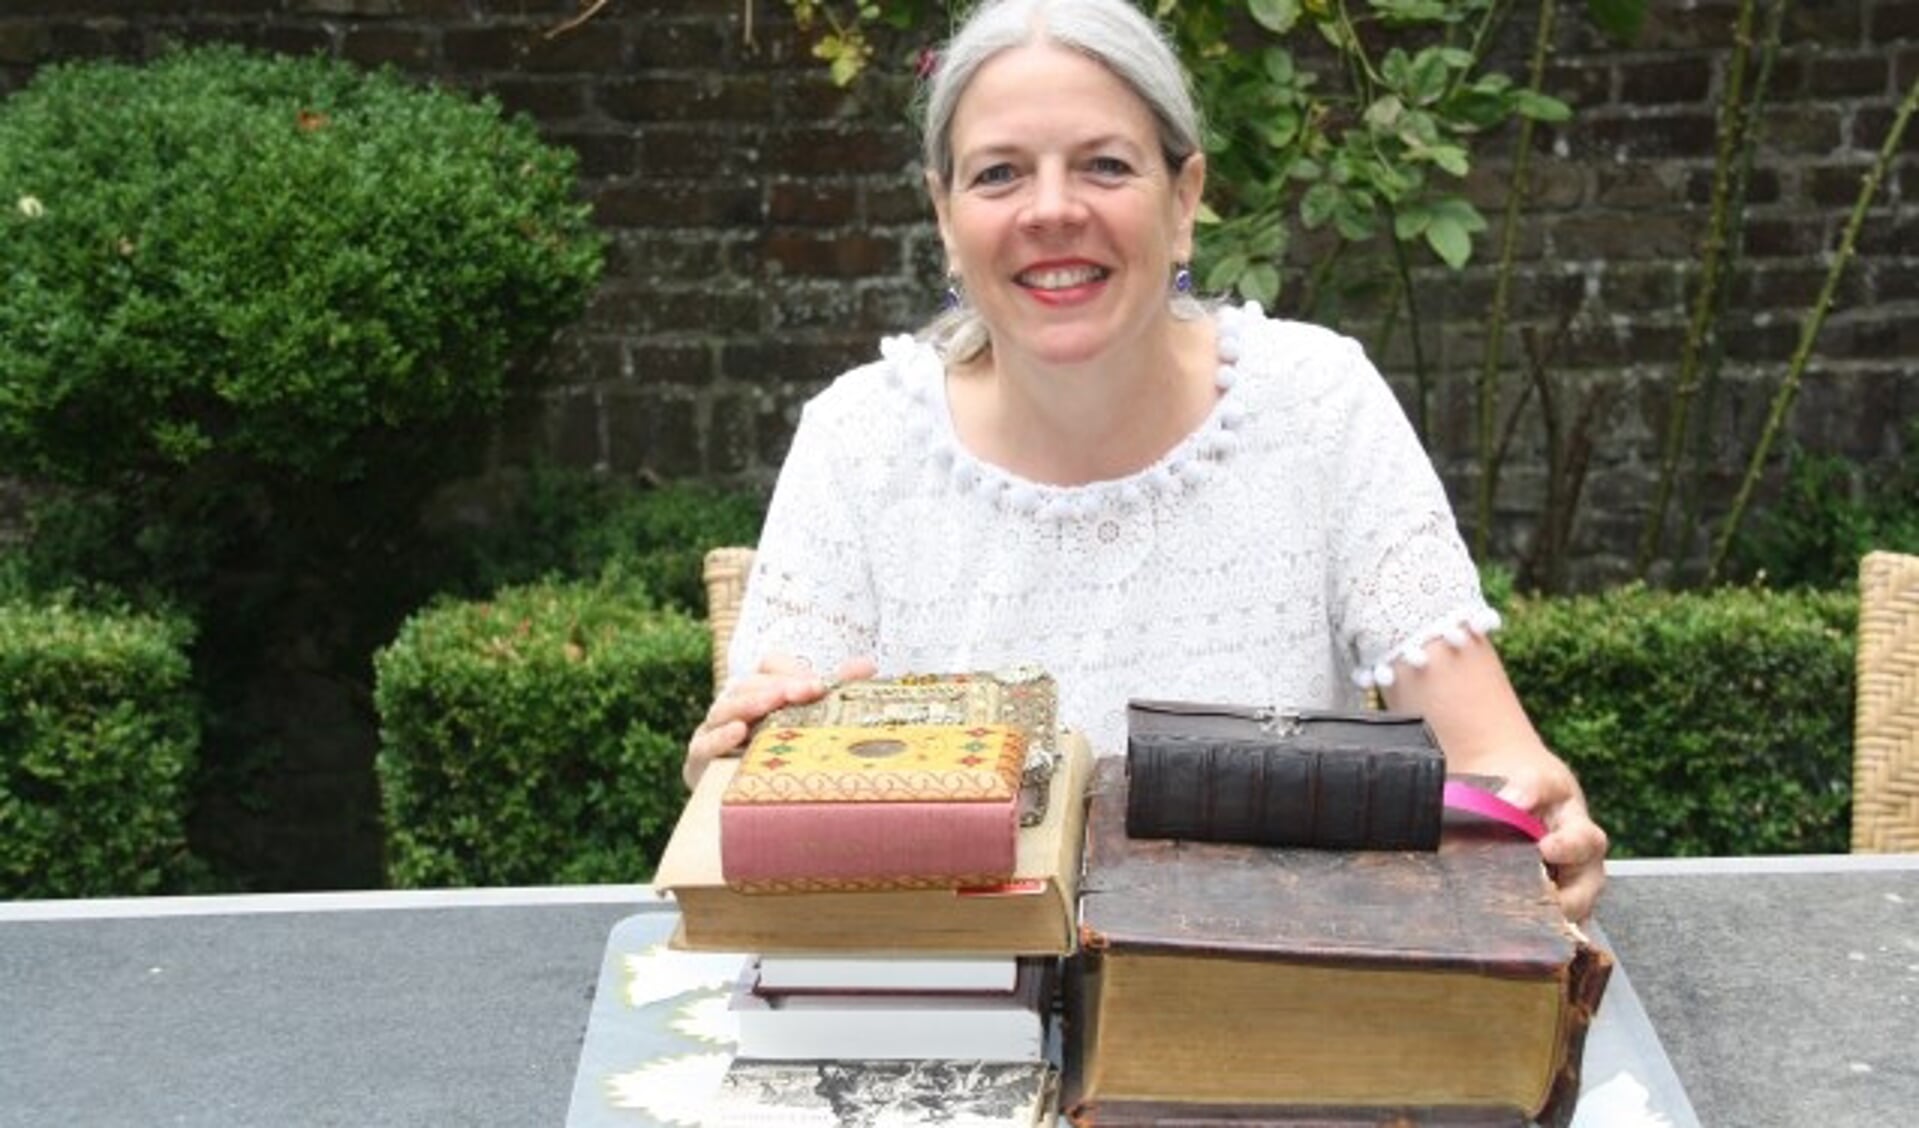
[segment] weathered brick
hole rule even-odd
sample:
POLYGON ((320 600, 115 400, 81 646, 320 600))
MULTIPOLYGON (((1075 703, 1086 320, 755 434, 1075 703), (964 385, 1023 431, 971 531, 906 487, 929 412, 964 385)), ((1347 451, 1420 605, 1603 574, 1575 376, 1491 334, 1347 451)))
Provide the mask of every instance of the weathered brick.
POLYGON ((605 275, 610 279, 695 281, 720 278, 744 269, 747 253, 739 249, 739 241, 705 232, 681 233, 671 230, 617 230, 608 251, 605 275))
POLYGON ((1619 100, 1623 103, 1637 105, 1698 102, 1705 99, 1712 85, 1713 56, 1701 53, 1684 57, 1620 63, 1618 67, 1619 81, 1619 100))
POLYGON ((656 125, 641 132, 639 167, 646 176, 665 178, 716 176, 731 176, 755 171, 761 168, 765 139, 758 131, 731 127, 656 125))
POLYGON ((606 446, 602 436, 602 415, 599 395, 591 385, 574 385, 553 391, 541 399, 544 439, 547 451, 565 465, 599 470, 607 465, 606 446))
POLYGON ((909 174, 904 180, 890 177, 869 178, 862 183, 863 217, 868 224, 885 225, 930 222, 934 217, 933 207, 921 180, 909 174))
POLYGON ((768 235, 762 245, 764 260, 776 272, 802 276, 849 278, 896 274, 902 267, 899 242, 893 238, 859 235, 822 236, 776 232, 768 235))
POLYGON ((1884 51, 1864 54, 1824 55, 1808 59, 1806 91, 1815 97, 1842 98, 1884 95, 1889 92, 1890 60, 1884 51))
POLYGON ((1805 170, 1805 193, 1812 202, 1823 207, 1850 209, 1858 197, 1870 168, 1866 163, 1817 167, 1805 170))
POLYGON ((759 331, 759 297, 752 292, 731 292, 709 289, 665 288, 641 284, 603 286, 590 303, 584 321, 596 330, 616 331, 639 336, 664 333, 709 333, 733 334, 759 331))
POLYGON ((1919 0, 1878 0, 1872 5, 1867 34, 1868 41, 1877 44, 1884 44, 1899 40, 1910 40, 1919 39, 1919 0))
POLYGON ((769 190, 767 219, 772 223, 799 226, 840 226, 853 221, 858 215, 858 192, 853 186, 839 183, 782 180, 774 182, 769 190))
MULTIPOLYGON (((1752 168, 1749 173, 1745 193, 1747 205, 1760 205, 1778 202, 1782 197, 1781 179, 1777 171, 1771 168, 1752 168)), ((1686 171, 1686 198, 1689 203, 1706 206, 1711 201, 1716 173, 1712 166, 1686 171)))
POLYGON ((1686 169, 1672 164, 1645 162, 1601 165, 1594 173, 1595 181, 1594 204, 1601 207, 1638 209, 1670 206, 1685 199, 1686 169))
POLYGON ((51 45, 50 27, 41 22, 7 21, 0 23, 0 64, 36 64, 42 61, 51 45))
POLYGON ((552 37, 543 32, 526 36, 520 44, 524 68, 531 73, 581 73, 599 75, 621 71, 626 63, 625 41, 618 25, 611 22, 602 27, 590 22, 576 30, 552 37))
POLYGON ((1722 344, 1727 358, 1737 361, 1779 361, 1788 359, 1792 354, 1800 332, 1797 318, 1769 319, 1765 324, 1728 325, 1722 332, 1722 344))
POLYGON ((758 225, 763 217, 762 193, 757 185, 641 181, 606 185, 590 195, 597 221, 616 227, 748 227, 758 225))
POLYGON ((1816 155, 1826 155, 1845 148, 1846 140, 1842 110, 1834 105, 1818 104, 1777 105, 1763 115, 1760 145, 1762 152, 1816 155))
POLYGON ((368 66, 391 64, 413 68, 422 68, 433 62, 437 54, 437 37, 420 29, 383 26, 356 26, 343 31, 339 53, 346 59, 368 66))
POLYGON ((529 77, 514 75, 496 74, 488 76, 485 87, 510 112, 527 114, 541 121, 556 121, 576 118, 585 114, 588 110, 590 83, 575 78, 529 77))
POLYGON ((509 69, 517 66, 523 55, 528 34, 524 29, 493 26, 476 28, 462 27, 448 28, 443 34, 442 50, 446 61, 453 66, 473 70, 509 69))
POLYGON ((563 130, 548 130, 544 138, 551 143, 571 148, 579 158, 579 172, 588 179, 627 175, 638 171, 638 146, 632 134, 624 132, 578 132, 563 130))
POLYGON ((1654 264, 1607 264, 1600 276, 1600 294, 1606 311, 1615 314, 1649 311, 1667 312, 1680 307, 1690 292, 1683 267, 1675 263, 1654 264))
POLYGON ((1636 159, 1678 157, 1695 157, 1712 152, 1716 129, 1714 118, 1706 112, 1682 112, 1653 115, 1644 113, 1604 118, 1584 123, 1575 131, 1574 152, 1589 151, 1619 159, 1636 159))
POLYGON ((1611 102, 1613 98, 1611 70, 1604 63, 1587 60, 1577 63, 1560 61, 1549 64, 1542 77, 1542 88, 1548 93, 1566 102, 1576 110, 1584 110, 1611 102))
POLYGON ((903 128, 861 127, 857 128, 801 126, 784 130, 768 139, 766 158, 770 166, 779 168, 793 175, 827 175, 887 172, 905 175, 912 168, 917 150, 910 132, 903 128))
POLYGON ((726 30, 709 21, 691 22, 677 20, 669 23, 655 18, 635 27, 631 36, 629 64, 636 69, 686 71, 722 67, 725 62, 726 30))
POLYGON ((776 383, 794 381, 812 383, 828 380, 857 365, 868 362, 877 356, 877 333, 862 333, 812 340, 787 337, 769 341, 740 341, 723 343, 720 356, 720 374, 724 379, 751 382, 776 383))
POLYGON ((1614 261, 1683 258, 1695 252, 1699 235, 1697 224, 1687 217, 1673 214, 1594 213, 1585 212, 1555 220, 1550 227, 1551 244, 1557 256, 1574 259, 1604 259, 1614 261))
MULTIPOLYGON (((1895 111, 1889 107, 1865 107, 1853 114, 1850 145, 1856 150, 1867 153, 1878 153, 1889 135, 1895 118, 1895 111)), ((1902 136, 1899 150, 1902 154, 1919 153, 1919 123, 1910 123, 1902 136)))
POLYGON ((759 435, 761 418, 766 412, 762 397, 752 392, 736 392, 714 397, 711 403, 705 469, 708 474, 734 475, 755 467, 761 443, 759 435))
POLYGON ((604 390, 607 465, 614 473, 643 475, 669 479, 698 476, 704 468, 700 450, 701 432, 694 399, 660 390, 616 387, 604 390))
MULTIPOLYGON (((1855 48, 1864 45, 1864 9, 1869 5, 1856 0, 1797 0, 1786 9, 1786 19, 1781 38, 1787 46, 1816 45, 1837 48, 1855 48)), ((1764 28, 1763 17, 1756 26, 1764 28)))
POLYGON ((626 367, 632 380, 640 384, 690 388, 711 384, 714 374, 713 348, 706 344, 672 344, 644 341, 632 344, 627 351, 626 367))
POLYGON ((1747 254, 1756 257, 1783 257, 1817 254, 1826 248, 1828 224, 1818 218, 1799 215, 1774 217, 1770 216, 1748 219, 1745 228, 1745 247, 1747 254))

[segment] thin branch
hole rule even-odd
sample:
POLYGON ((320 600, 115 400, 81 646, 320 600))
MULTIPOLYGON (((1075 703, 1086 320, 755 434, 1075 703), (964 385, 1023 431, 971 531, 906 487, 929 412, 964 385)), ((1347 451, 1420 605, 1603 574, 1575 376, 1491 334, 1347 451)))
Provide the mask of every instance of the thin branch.
MULTIPOLYGON (((1701 383, 1695 419, 1713 419, 1724 350, 1721 331, 1744 249, 1744 217, 1759 140, 1763 134, 1763 114, 1783 36, 1783 24, 1791 0, 1774 0, 1767 14, 1767 23, 1760 40, 1759 67, 1752 88, 1746 115, 1747 123, 1729 200, 1729 214, 1736 219, 1729 230, 1721 272, 1727 283, 1719 285, 1701 366, 1701 383)), ((1699 517, 1705 491, 1700 469, 1712 456, 1711 432, 1702 425, 1694 425, 1691 462, 1679 529, 1692 530, 1704 527, 1699 517)))
MULTIPOLYGON (((595 17, 607 4, 610 0, 582 0, 583 8, 577 15, 543 33, 542 39, 551 40, 575 30, 595 17)), ((752 0, 747 0, 748 35, 750 39, 752 0)))
POLYGON ((1392 204, 1383 204, 1387 217, 1388 237, 1393 249, 1396 268, 1401 283, 1413 358, 1417 401, 1416 428, 1422 443, 1429 443, 1431 438, 1430 415, 1430 376, 1425 363, 1422 338, 1422 325, 1409 261, 1404 244, 1395 234, 1396 223, 1392 204))
POLYGON ((1708 584, 1717 580, 1774 442, 1797 392, 1812 351, 1842 277, 1853 256, 1859 231, 1887 170, 1898 151, 1909 122, 1919 102, 1919 79, 1915 79, 1902 101, 1873 166, 1865 176, 1838 249, 1819 294, 1802 327, 1801 336, 1785 378, 1774 400, 1765 426, 1733 504, 1723 524, 1706 573, 1708 584))
MULTIPOLYGON (((1474 556, 1484 555, 1488 548, 1499 461, 1491 446, 1498 413, 1498 378, 1501 365, 1512 275, 1515 262, 1519 216, 1530 195, 1530 160, 1535 119, 1522 115, 1518 133, 1513 169, 1505 202, 1500 241, 1499 258, 1483 360, 1477 390, 1477 434, 1482 468, 1477 493, 1474 556)), ((1536 90, 1542 83, 1556 12, 1556 0, 1542 0, 1529 73, 1529 86, 1536 90)))
POLYGON ((1662 546, 1666 522, 1687 428, 1690 405, 1696 390, 1703 342, 1709 330, 1720 278, 1721 256, 1730 222, 1729 195, 1736 154, 1746 126, 1743 84, 1751 48, 1755 0, 1743 0, 1738 11, 1721 104, 1710 220, 1701 253, 1701 271, 1668 419, 1654 503, 1643 528, 1635 566, 1636 574, 1645 579, 1662 546))

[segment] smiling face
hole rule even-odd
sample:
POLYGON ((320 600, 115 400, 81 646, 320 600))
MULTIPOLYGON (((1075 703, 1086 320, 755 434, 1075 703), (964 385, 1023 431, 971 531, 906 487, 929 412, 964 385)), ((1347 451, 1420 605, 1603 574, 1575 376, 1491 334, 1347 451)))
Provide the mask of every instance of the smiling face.
POLYGON ((989 329, 997 363, 1049 367, 1127 355, 1169 323, 1168 286, 1174 263, 1190 257, 1194 221, 1204 177, 1203 157, 1192 155, 1176 175, 1168 169, 1153 116, 1145 102, 1111 71, 1084 54, 1044 42, 1003 51, 980 67, 961 96, 951 119, 952 183, 929 183, 948 259, 989 329))

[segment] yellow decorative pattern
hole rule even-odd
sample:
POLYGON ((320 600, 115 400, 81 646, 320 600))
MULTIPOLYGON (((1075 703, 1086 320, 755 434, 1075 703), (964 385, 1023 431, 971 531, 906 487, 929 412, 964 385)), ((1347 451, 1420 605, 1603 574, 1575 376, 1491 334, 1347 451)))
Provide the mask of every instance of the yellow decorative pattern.
POLYGON ((901 725, 877 727, 765 727, 755 736, 722 800, 727 804, 1011 801, 1018 793, 1025 761, 1026 741, 1022 730, 1009 725, 901 725))
POLYGON ((1858 634, 1853 794, 1852 850, 1857 853, 1919 852, 1919 556, 1874 551, 1863 558, 1860 574, 1861 607, 1858 634))

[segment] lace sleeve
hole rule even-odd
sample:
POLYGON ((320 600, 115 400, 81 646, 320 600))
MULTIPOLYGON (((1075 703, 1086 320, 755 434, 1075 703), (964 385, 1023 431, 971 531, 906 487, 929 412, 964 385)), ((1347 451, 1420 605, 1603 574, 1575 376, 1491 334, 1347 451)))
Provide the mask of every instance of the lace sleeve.
POLYGON ((838 469, 831 453, 837 446, 814 404, 808 405, 783 464, 759 542, 728 657, 729 680, 753 671, 766 655, 780 654, 805 660, 818 672, 829 675, 846 659, 875 653, 877 617, 868 551, 852 511, 853 494, 838 478, 838 469))
POLYGON ((1483 634, 1497 627, 1497 616, 1484 601, 1473 563, 1460 536, 1444 488, 1390 388, 1354 344, 1348 362, 1351 399, 1345 432, 1337 448, 1338 469, 1329 496, 1328 526, 1333 560, 1331 601, 1338 641, 1359 685, 1391 685, 1395 661, 1424 664, 1424 647, 1437 637, 1463 646, 1472 633, 1483 634))

